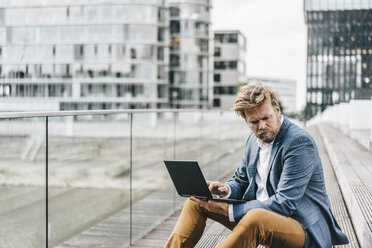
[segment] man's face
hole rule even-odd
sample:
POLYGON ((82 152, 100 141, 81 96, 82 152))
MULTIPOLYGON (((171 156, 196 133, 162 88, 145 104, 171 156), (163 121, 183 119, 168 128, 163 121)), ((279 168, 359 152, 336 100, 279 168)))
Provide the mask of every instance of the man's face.
POLYGON ((271 105, 270 101, 266 101, 266 102, 259 106, 255 108, 249 110, 245 110, 245 120, 251 130, 257 138, 266 143, 271 143, 275 138, 278 134, 281 126, 280 111, 278 106, 275 107, 271 105))

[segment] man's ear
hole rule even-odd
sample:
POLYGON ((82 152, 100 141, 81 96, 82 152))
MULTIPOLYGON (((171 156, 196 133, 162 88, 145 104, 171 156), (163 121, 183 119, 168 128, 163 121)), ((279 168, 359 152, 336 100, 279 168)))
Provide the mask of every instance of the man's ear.
POLYGON ((278 115, 279 117, 281 113, 280 108, 279 106, 276 106, 276 109, 278 113, 278 115))

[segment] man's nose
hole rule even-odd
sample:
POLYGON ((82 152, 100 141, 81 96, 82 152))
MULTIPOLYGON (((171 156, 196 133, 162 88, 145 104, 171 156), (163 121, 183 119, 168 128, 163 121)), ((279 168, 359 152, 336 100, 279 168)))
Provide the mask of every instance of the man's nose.
POLYGON ((259 121, 259 129, 264 129, 266 127, 266 123, 263 121, 259 121))

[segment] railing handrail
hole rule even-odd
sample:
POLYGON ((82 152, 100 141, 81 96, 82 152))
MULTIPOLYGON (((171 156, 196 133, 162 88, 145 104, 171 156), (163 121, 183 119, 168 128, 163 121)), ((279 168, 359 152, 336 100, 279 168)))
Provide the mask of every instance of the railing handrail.
POLYGON ((173 113, 188 112, 223 112, 223 110, 211 109, 126 109, 124 110, 88 110, 66 111, 46 111, 24 112, 0 112, 0 119, 24 118, 45 117, 73 116, 90 115, 99 115, 122 114, 145 113, 162 113, 169 112, 173 113))

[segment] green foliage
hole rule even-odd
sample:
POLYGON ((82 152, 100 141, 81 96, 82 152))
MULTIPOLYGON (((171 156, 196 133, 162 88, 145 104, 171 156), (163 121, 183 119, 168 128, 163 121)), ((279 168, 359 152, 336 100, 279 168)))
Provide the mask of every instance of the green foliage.
POLYGON ((239 91, 241 87, 249 84, 249 80, 245 82, 239 82, 237 86, 235 88, 234 92, 236 95, 239 91))

